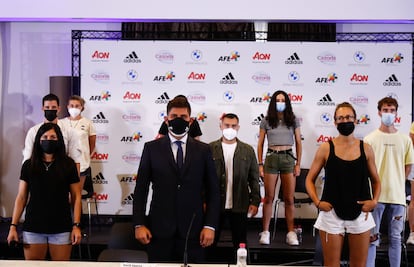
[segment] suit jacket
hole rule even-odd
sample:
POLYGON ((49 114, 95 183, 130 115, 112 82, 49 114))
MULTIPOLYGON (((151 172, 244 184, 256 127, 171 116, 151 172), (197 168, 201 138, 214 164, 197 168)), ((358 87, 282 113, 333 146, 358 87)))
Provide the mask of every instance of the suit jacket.
POLYGON ((219 205, 220 205, 218 180, 209 146, 190 137, 187 140, 184 164, 180 172, 174 160, 169 135, 162 138, 145 143, 137 175, 138 176, 134 193, 133 210, 133 225, 146 225, 151 231, 154 238, 173 238, 177 233, 179 238, 185 238, 191 221, 194 216, 190 237, 198 240, 201 229, 205 226, 217 228, 219 216, 219 205), (152 199, 148 216, 145 216, 150 183, 152 183, 152 199))
MULTIPOLYGON (((259 173, 256 155, 252 147, 248 144, 244 143, 237 139, 237 145, 234 153, 233 162, 233 205, 232 212, 247 213, 249 205, 259 206, 261 199, 259 181, 259 173)), ((212 152, 217 174, 219 178, 220 184, 221 210, 224 211, 227 191, 227 181, 225 165, 222 146, 222 140, 219 139, 209 144, 212 152)))

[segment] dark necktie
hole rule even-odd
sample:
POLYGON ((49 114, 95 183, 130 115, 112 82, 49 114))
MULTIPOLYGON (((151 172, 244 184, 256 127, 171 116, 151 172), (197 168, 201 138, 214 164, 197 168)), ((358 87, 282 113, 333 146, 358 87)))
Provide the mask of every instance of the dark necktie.
POLYGON ((179 169, 183 166, 183 154, 182 145, 182 141, 175 141, 175 145, 176 143, 178 150, 177 148, 176 162, 179 169))

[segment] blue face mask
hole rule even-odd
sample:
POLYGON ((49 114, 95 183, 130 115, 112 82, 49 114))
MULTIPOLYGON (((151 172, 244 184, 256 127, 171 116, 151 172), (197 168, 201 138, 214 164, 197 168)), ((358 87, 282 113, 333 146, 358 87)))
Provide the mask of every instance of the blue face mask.
POLYGON ((393 113, 382 113, 381 119, 382 123, 386 126, 392 126, 394 124, 395 118, 396 115, 393 113))
POLYGON ((276 102, 276 110, 279 112, 283 112, 285 110, 286 106, 285 102, 276 102))

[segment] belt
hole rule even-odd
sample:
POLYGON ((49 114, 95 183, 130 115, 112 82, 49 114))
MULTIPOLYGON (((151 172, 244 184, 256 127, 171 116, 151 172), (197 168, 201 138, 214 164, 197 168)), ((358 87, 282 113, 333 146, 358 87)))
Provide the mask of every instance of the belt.
POLYGON ((284 150, 275 150, 268 148, 267 153, 271 153, 282 154, 290 154, 291 151, 292 153, 292 149, 284 150))

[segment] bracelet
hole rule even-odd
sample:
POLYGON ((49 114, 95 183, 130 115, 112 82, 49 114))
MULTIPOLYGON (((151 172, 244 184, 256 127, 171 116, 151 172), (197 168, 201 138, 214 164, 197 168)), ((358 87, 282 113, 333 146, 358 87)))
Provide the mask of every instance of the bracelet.
POLYGON ((263 166, 263 162, 257 164, 260 166, 263 166))
POLYGON ((19 226, 17 224, 11 223, 10 226, 13 226, 17 228, 19 226))
POLYGON ((321 202, 320 200, 316 206, 319 210, 319 207, 321 202))

